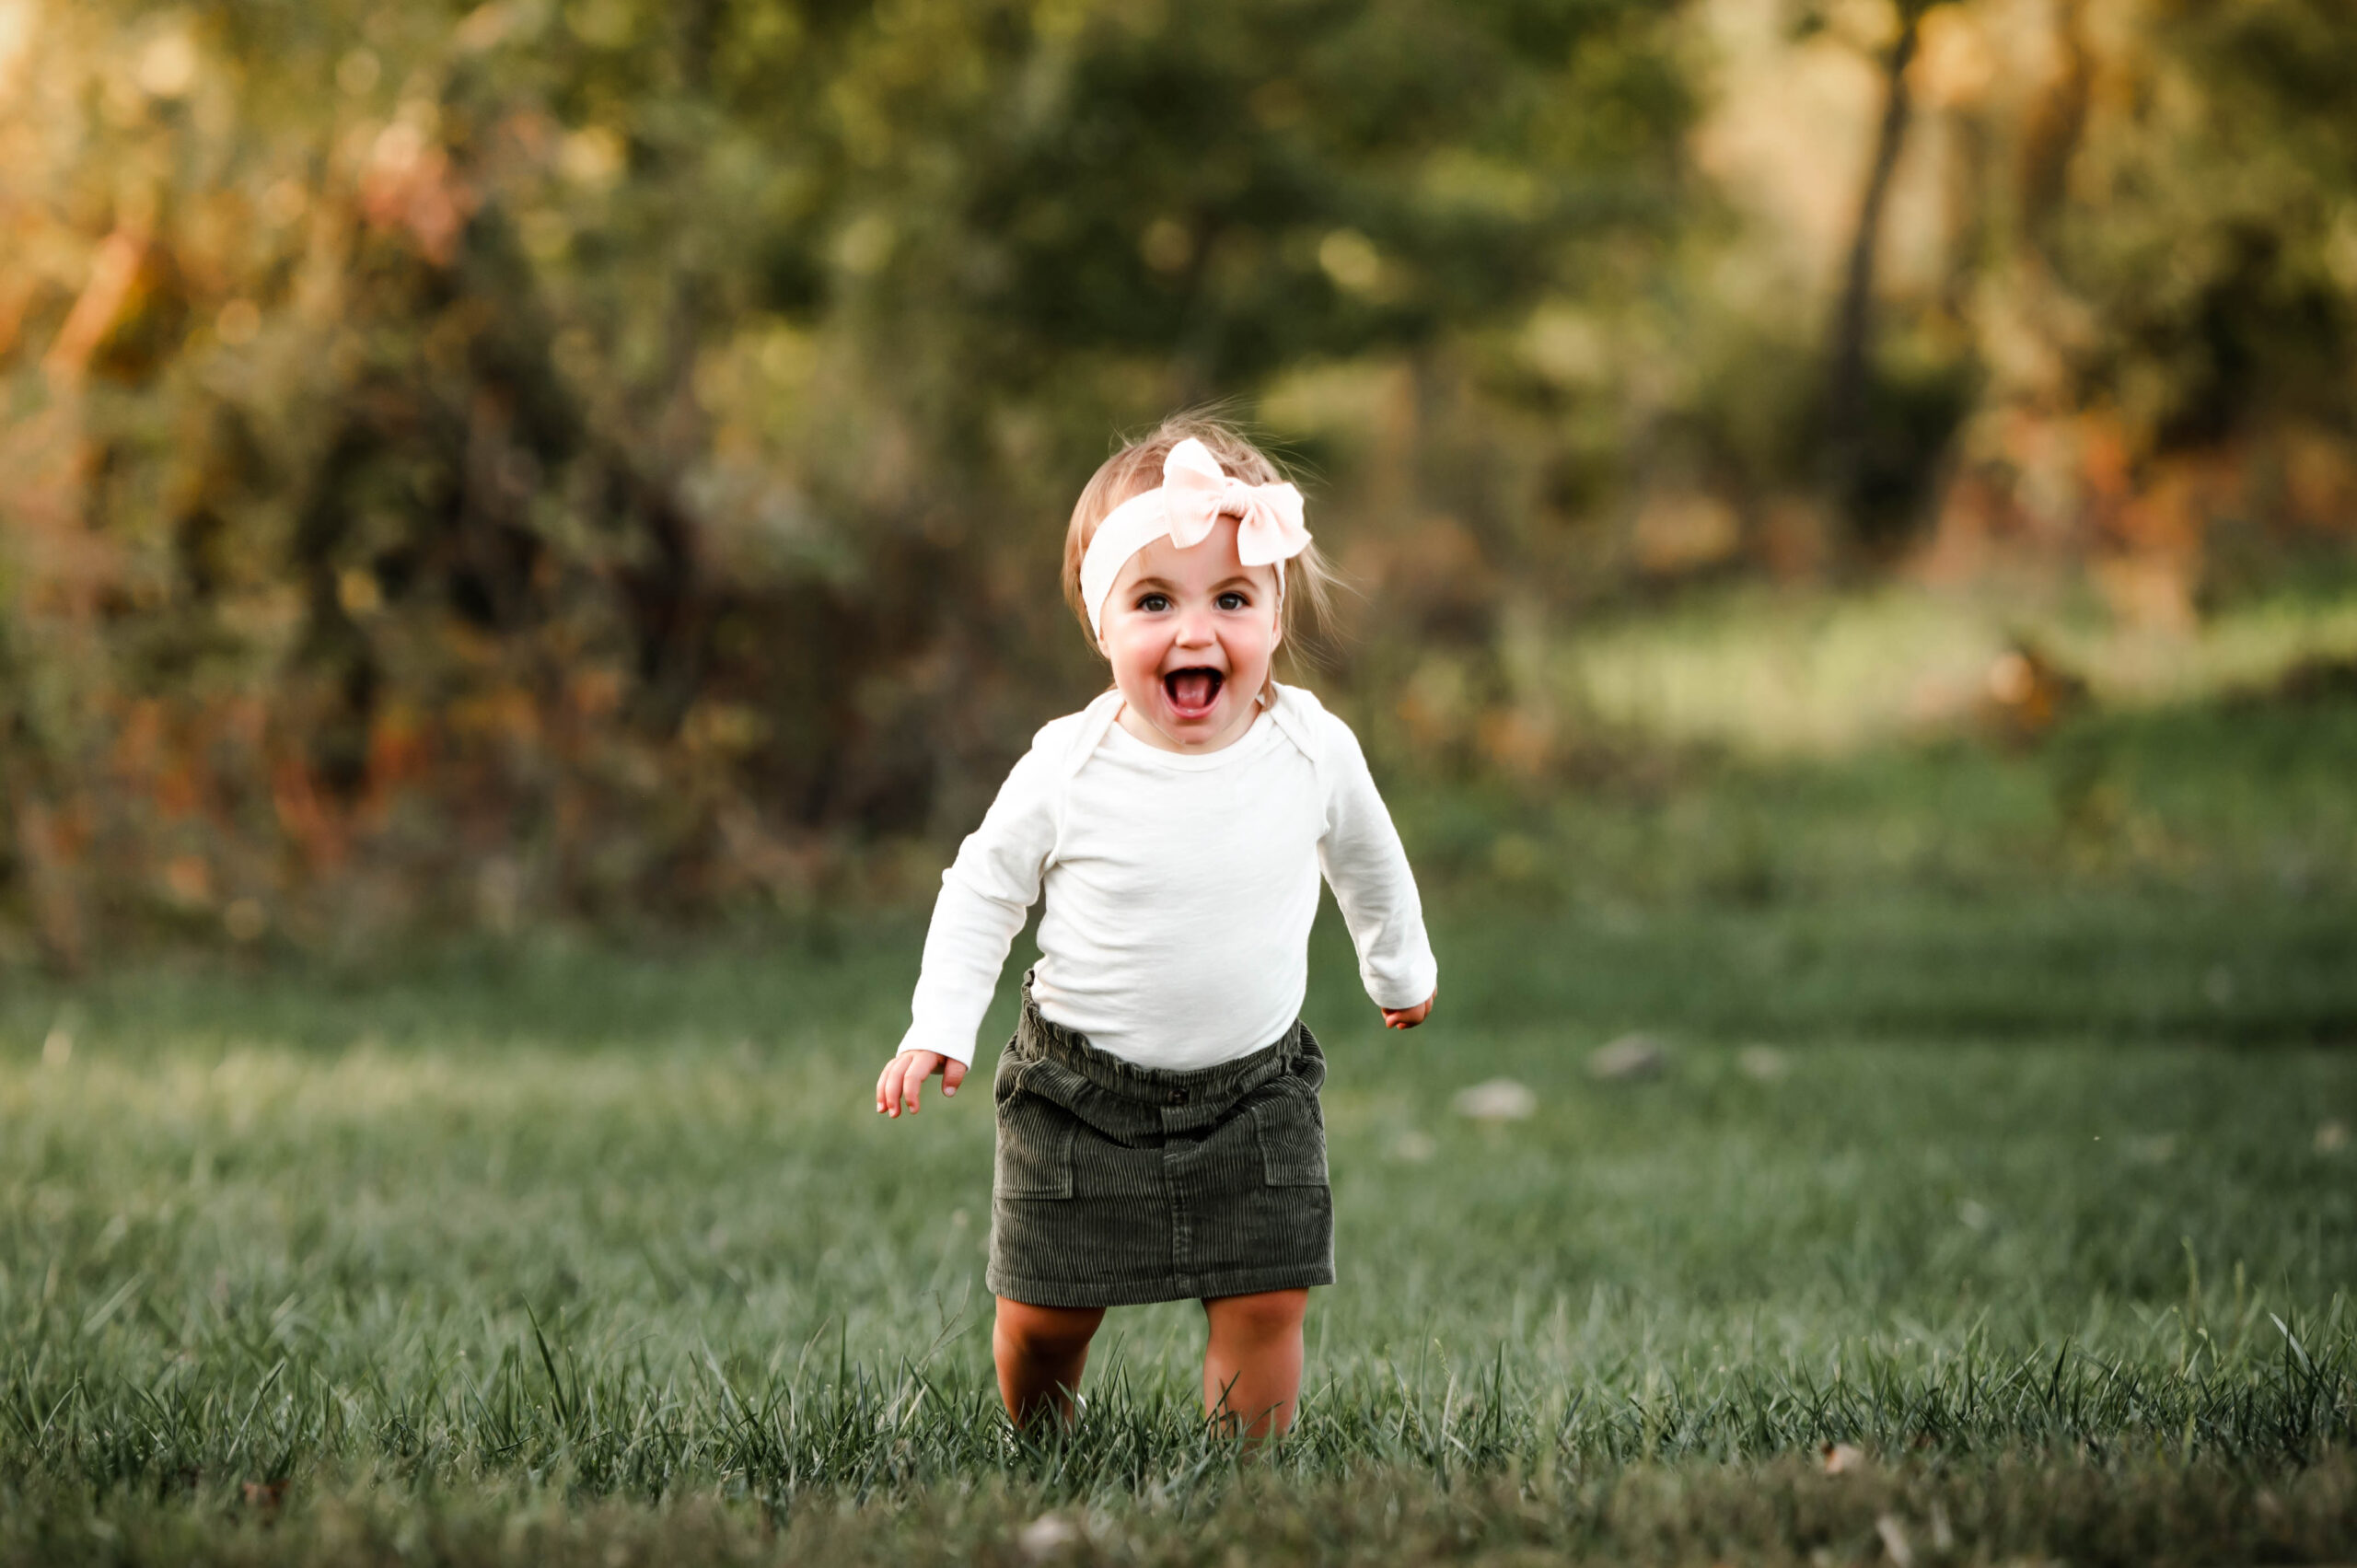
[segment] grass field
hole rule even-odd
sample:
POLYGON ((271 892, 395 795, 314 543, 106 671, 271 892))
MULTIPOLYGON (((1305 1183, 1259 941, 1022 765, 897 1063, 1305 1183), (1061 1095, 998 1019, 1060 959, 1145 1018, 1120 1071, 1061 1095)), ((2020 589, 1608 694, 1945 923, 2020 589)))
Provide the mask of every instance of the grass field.
POLYGON ((2093 721, 2035 755, 1922 749, 1594 791, 1587 811, 1432 801, 1402 814, 1439 865, 1443 1005, 1430 1028, 1386 1036, 1355 989, 1338 932, 1320 928, 1308 1016, 1326 1040, 1341 1281, 1313 1304, 1308 1388, 1296 1438, 1256 1462, 1206 1435, 1192 1405, 1201 1313, 1177 1305, 1110 1318, 1077 1431, 1016 1442, 997 1417, 987 1357, 988 1098, 975 1092, 895 1126, 862 1108, 903 1014, 919 928, 892 916, 632 954, 551 937, 356 970, 150 966, 70 990, 12 974, 0 999, 0 1562, 907 1561, 1306 1562, 2330 1562, 2357 1552, 2357 894, 2342 792, 2356 721, 2346 705, 2286 717, 2221 711, 2093 721), (1501 1075, 1533 1090, 1532 1118, 1480 1124, 1451 1109, 1457 1089, 1501 1075), (1476 881, 1475 819, 1567 872, 1476 881), (1666 1048, 1656 1077, 1596 1079, 1588 1053, 1632 1028, 1666 1048), (2093 829, 2070 807, 2091 769, 2115 804, 2093 829))

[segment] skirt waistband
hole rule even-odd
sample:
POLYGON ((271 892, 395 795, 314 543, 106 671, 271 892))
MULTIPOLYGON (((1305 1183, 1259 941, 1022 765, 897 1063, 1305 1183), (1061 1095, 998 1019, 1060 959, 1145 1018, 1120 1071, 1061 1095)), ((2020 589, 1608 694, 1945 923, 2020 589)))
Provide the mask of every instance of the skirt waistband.
POLYGON ((1297 1018, 1276 1041, 1248 1055, 1198 1069, 1178 1070, 1141 1066, 1094 1046, 1084 1035, 1043 1017, 1031 994, 1031 974, 1026 973, 1022 988, 1020 1017, 1013 1044, 1017 1053, 1048 1058, 1074 1071, 1111 1094, 1145 1103, 1170 1105, 1232 1100, 1290 1071, 1297 1059, 1317 1048, 1297 1018))

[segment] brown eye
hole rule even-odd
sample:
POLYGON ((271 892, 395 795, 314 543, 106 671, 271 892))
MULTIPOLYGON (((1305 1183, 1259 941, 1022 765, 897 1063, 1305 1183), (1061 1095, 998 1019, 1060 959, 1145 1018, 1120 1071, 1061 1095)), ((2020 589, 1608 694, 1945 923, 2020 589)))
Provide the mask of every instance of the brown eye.
POLYGON ((1230 591, 1218 596, 1217 607, 1225 610, 1238 610, 1248 607, 1245 596, 1237 592, 1230 591))
POLYGON ((1141 597, 1138 602, 1137 609, 1150 612, 1159 612, 1169 608, 1169 601, 1167 596, 1157 593, 1150 593, 1141 597))

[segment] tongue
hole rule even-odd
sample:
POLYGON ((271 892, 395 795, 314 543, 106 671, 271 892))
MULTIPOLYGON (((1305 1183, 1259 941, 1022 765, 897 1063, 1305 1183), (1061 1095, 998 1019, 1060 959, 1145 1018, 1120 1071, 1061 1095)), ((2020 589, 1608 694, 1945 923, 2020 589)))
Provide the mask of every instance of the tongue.
POLYGON ((1175 673, 1168 679, 1170 693, 1175 705, 1183 709, 1199 710, 1210 706, 1215 688, 1216 677, 1209 670, 1191 669, 1175 673))

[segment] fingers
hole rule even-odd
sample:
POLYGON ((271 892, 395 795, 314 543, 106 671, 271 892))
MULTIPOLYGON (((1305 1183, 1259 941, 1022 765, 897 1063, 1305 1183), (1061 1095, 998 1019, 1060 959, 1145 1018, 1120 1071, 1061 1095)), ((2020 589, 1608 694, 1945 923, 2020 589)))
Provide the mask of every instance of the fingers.
POLYGON ((877 1082, 877 1110, 896 1120, 904 1109, 913 1115, 921 1109, 921 1085, 935 1072, 945 1072, 945 1095, 952 1094, 965 1076, 966 1065, 935 1052, 913 1050, 896 1056, 885 1068, 877 1082))
POLYGON ((922 1077, 916 1069, 923 1053, 908 1052, 894 1057, 886 1066, 878 1081, 877 1106, 877 1112, 898 1119, 904 1104, 913 1111, 915 1105, 913 1087, 922 1077))
POLYGON ((1399 1009, 1383 1009, 1383 1015, 1387 1028, 1405 1029, 1416 1027, 1427 1018, 1436 1000, 1436 992, 1423 1002, 1411 1007, 1399 1009))

